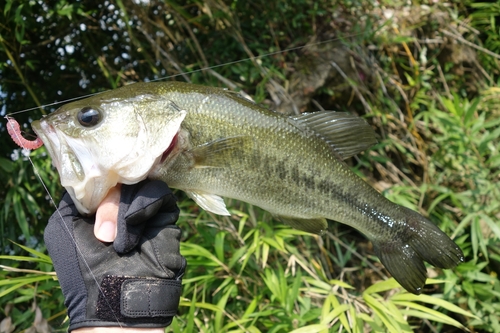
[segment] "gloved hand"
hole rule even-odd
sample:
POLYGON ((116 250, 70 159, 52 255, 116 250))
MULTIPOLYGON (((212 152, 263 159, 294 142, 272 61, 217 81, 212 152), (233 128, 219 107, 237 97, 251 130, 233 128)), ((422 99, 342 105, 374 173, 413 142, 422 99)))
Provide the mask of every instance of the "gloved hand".
POLYGON ((70 321, 70 331, 82 327, 98 327, 111 326, 144 328, 165 327, 169 325, 178 308, 181 292, 181 280, 185 270, 186 262, 179 252, 180 229, 175 225, 179 215, 175 197, 165 183, 158 181, 144 181, 135 185, 122 185, 118 216, 118 227, 116 239, 113 243, 102 243, 94 237, 94 217, 86 218, 80 216, 69 195, 65 194, 56 212, 51 216, 44 235, 46 246, 51 257, 64 295, 70 321))

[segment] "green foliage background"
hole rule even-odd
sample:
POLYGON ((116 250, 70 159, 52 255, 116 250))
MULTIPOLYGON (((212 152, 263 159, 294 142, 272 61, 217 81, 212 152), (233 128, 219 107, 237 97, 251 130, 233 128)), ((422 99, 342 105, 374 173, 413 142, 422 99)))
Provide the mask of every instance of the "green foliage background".
MULTIPOLYGON (((121 86, 132 81, 147 81, 165 78, 241 90, 263 104, 285 113, 323 109, 348 111, 365 117, 380 135, 380 143, 350 161, 354 170, 390 199, 430 217, 462 247, 467 261, 452 272, 428 268, 432 278, 421 296, 408 294, 389 278, 364 237, 346 226, 331 223, 329 232, 322 236, 308 235, 274 222, 266 212, 239 202, 229 202, 231 218, 208 215, 178 192, 182 214, 179 223, 184 232, 182 250, 189 263, 179 315, 167 331, 172 332, 400 332, 445 332, 462 331, 500 332, 500 274, 499 99, 500 1, 412 1, 301 0, 281 1, 197 0, 131 1, 4 0, 0 8, 0 113, 13 115, 30 133, 29 122, 58 108, 57 102, 121 86)), ((30 153, 39 176, 22 151, 11 142, 3 122, 0 126, 0 234, 0 332, 21 331, 34 332, 65 331, 67 324, 63 300, 43 243, 43 229, 54 208, 38 177, 42 179, 56 201, 62 194, 58 179, 44 148, 30 153)))

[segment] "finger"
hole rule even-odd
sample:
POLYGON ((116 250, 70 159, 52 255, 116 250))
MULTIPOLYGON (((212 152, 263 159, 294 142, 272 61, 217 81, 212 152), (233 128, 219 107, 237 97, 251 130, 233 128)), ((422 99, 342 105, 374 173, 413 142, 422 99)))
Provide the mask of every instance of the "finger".
POLYGON ((175 204, 176 200, 165 182, 146 180, 133 185, 123 185, 121 189, 120 205, 118 215, 117 233, 113 245, 116 252, 120 254, 124 254, 133 250, 139 243, 143 235, 145 229, 162 227, 176 222, 179 210, 175 204), (171 213, 161 211, 166 202, 170 202, 170 206, 174 206, 176 210, 171 213), (167 218, 163 218, 164 214, 167 218))
POLYGON ((175 226, 166 226, 168 227, 153 228, 146 230, 145 235, 152 247, 155 249, 156 257, 161 267, 163 267, 169 278, 177 278, 181 272, 183 272, 186 265, 186 260, 180 253, 180 248, 181 230, 175 226))
POLYGON ((121 189, 121 184, 118 185, 110 189, 108 193, 104 199, 99 206, 96 212, 96 217, 94 229, 94 233, 97 239, 104 242, 112 242, 115 240, 117 232, 117 223, 119 206, 121 189))
MULTIPOLYGON (((176 199, 166 184, 161 181, 156 180, 143 183, 137 190, 137 187, 129 187, 135 191, 125 191, 126 195, 130 196, 129 200, 130 205, 125 213, 124 217, 128 225, 135 225, 142 224, 154 216, 160 211, 168 212, 177 210, 176 199)), ((123 189, 127 189, 125 185, 123 189)), ((121 196, 125 196, 123 192, 121 196)), ((122 201, 124 201, 124 197, 122 197, 122 201)))

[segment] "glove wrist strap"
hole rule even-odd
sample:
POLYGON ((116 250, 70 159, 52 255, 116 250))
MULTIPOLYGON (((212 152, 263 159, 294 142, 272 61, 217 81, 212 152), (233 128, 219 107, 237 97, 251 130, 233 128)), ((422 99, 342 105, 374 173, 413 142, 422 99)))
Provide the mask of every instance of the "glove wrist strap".
POLYGON ((176 280, 158 279, 149 279, 132 278, 124 281, 122 285, 121 300, 121 313, 128 318, 152 318, 171 317, 175 315, 177 311, 181 294, 181 282, 176 280))
POLYGON ((136 319, 142 320, 140 321, 163 322, 176 314, 179 305, 179 301, 181 294, 181 281, 155 278, 144 278, 117 276, 108 275, 103 278, 97 304, 96 313, 96 317, 102 320, 132 322, 136 319))
POLYGON ((170 324, 178 309, 182 288, 180 280, 176 280, 156 278, 142 278, 110 275, 108 275, 103 278, 100 288, 94 318, 79 322, 71 323, 69 330, 71 331, 78 328, 85 327, 139 327, 143 328, 166 327, 170 324))

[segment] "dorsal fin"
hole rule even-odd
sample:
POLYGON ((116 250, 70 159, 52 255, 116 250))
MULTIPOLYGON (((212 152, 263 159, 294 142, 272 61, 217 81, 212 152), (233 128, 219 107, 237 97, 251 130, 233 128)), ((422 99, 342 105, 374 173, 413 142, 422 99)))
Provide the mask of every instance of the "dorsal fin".
POLYGON ((301 128, 305 127, 313 131, 319 136, 323 138, 335 151, 343 160, 353 156, 377 143, 376 134, 368 123, 364 119, 348 113, 331 111, 320 111, 316 112, 304 113, 298 116, 290 116, 301 128))

